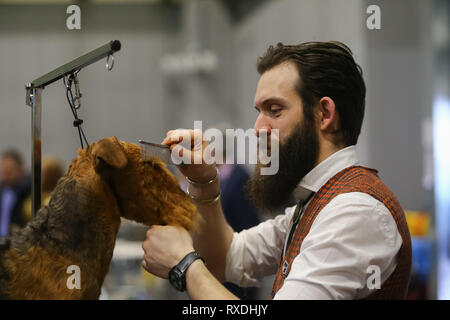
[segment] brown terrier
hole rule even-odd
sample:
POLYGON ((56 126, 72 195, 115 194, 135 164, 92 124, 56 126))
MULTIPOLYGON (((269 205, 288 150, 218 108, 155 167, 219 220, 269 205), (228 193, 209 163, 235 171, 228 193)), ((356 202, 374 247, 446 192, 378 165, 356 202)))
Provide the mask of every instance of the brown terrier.
POLYGON ((4 244, 0 246, 0 298, 7 299, 98 299, 104 279, 109 269, 121 217, 139 222, 149 226, 156 224, 169 225, 179 225, 189 230, 193 228, 198 215, 195 206, 187 195, 181 190, 176 179, 158 158, 150 162, 144 162, 141 158, 141 149, 137 145, 120 141, 113 137, 100 140, 89 147, 78 151, 78 157, 73 160, 65 176, 59 180, 48 205, 40 209, 36 215, 24 229, 16 233, 4 244), (81 273, 81 285, 79 289, 68 286, 68 279, 71 275, 68 268, 73 265, 78 266, 81 273))

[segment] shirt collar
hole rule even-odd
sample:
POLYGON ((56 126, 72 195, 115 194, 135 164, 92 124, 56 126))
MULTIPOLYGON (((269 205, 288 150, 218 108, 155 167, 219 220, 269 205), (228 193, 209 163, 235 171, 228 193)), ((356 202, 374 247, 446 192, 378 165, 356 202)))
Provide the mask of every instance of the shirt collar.
POLYGON ((358 165, 358 160, 356 154, 356 147, 352 145, 336 152, 324 160, 315 167, 307 174, 304 177, 300 182, 294 191, 294 198, 299 200, 304 199, 312 192, 316 192, 330 179, 339 172, 344 169, 351 166, 358 165))

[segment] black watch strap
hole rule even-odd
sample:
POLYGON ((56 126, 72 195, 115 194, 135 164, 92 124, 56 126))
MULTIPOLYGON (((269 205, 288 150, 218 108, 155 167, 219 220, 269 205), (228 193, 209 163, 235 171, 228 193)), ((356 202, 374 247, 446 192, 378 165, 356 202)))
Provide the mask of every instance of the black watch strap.
POLYGON ((203 257, 198 253, 199 252, 194 251, 188 254, 180 261, 176 267, 184 274, 185 274, 190 265, 195 261, 195 260, 200 259, 204 261, 203 257))
POLYGON ((171 270, 169 274, 169 279, 171 283, 177 290, 182 291, 186 290, 186 280, 185 282, 186 271, 195 260, 200 259, 205 262, 202 256, 198 252, 194 251, 188 254, 175 266, 171 270))

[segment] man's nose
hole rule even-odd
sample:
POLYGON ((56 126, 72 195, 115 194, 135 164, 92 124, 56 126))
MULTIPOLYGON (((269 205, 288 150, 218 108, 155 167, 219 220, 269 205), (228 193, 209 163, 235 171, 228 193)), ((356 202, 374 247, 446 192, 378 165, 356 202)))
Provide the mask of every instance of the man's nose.
POLYGON ((267 135, 270 135, 271 129, 270 123, 267 120, 265 116, 261 113, 260 113, 257 118, 254 125, 254 132, 257 137, 261 136, 260 135, 260 132, 264 130, 267 131, 267 135))

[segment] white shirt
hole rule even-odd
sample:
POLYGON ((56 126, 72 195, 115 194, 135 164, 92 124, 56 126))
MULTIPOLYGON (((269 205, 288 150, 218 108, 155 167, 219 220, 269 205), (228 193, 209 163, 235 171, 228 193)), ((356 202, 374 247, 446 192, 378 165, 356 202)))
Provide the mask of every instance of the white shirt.
MULTIPOLYGON (((396 256, 402 244, 402 240, 393 217, 384 204, 367 194, 358 192, 340 194, 334 198, 319 212, 301 246, 300 253, 294 260, 289 274, 273 299, 361 299, 374 292, 378 273, 381 284, 389 277, 396 267, 396 256)), ((293 207, 285 208, 285 213, 263 222, 257 226, 239 233, 234 233, 231 245, 227 254, 225 275, 228 282, 232 282, 242 287, 257 286, 263 277, 276 273, 284 246, 292 224, 293 207)), ((331 178, 341 170, 358 164, 356 156, 355 146, 350 146, 335 153, 319 164, 302 179, 294 192, 294 196, 299 200, 305 198, 311 191, 316 192, 331 178)))

